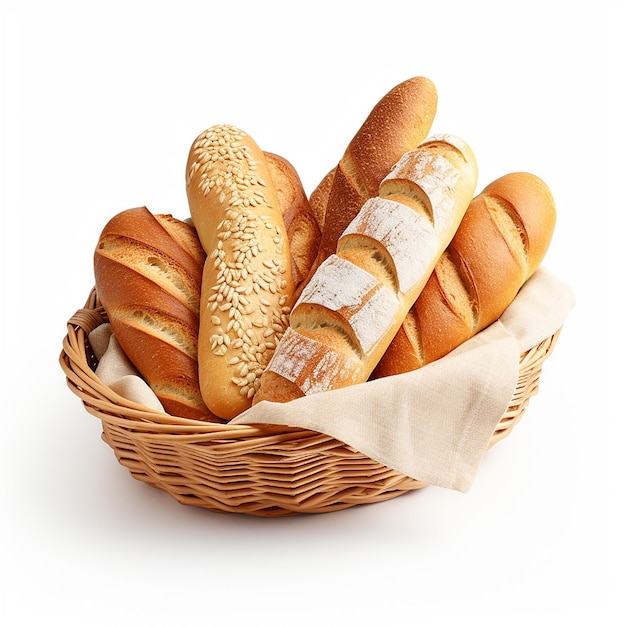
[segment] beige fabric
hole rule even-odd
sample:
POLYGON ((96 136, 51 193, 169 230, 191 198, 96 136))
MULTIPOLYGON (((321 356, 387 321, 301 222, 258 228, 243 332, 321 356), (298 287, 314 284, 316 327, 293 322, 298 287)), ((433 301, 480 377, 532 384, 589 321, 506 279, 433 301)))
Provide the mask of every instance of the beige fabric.
POLYGON ((517 383, 520 354, 556 332, 563 324, 574 303, 573 291, 545 269, 541 267, 526 284, 501 319, 440 360, 416 371, 347 388, 309 396, 286 404, 260 403, 236 418, 232 423, 270 423, 306 428, 327 434, 350 445, 369 457, 406 475, 433 485, 464 491, 469 490, 496 426, 508 406, 517 383))
MULTIPOLYGON (((230 423, 249 424, 267 423, 305 428, 329 435, 351 446, 371 458, 406 475, 429 484, 462 491, 469 491, 496 425, 508 406, 517 383, 520 354, 553 334, 562 326, 574 303, 573 291, 544 268, 540 268, 526 284, 501 319, 440 360, 414 372, 302 398, 286 404, 263 402, 238 416, 230 423)), ((90 342, 100 362, 96 374, 121 396, 159 410, 161 405, 122 352, 107 324, 90 333, 90 342)))

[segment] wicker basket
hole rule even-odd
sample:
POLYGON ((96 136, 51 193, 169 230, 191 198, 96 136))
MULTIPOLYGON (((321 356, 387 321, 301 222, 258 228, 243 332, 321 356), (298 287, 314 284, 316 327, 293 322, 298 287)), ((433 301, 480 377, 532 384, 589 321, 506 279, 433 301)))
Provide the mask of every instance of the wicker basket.
MULTIPOLYGON (((302 513, 319 513, 348 508, 355 505, 383 501, 425 486, 425 484, 384 466, 331 437, 316 432, 289 427, 235 425, 207 423, 169 415, 151 410, 120 397, 98 379, 94 372, 97 363, 88 342, 89 333, 108 319, 93 289, 86 303, 69 321, 60 361, 70 388, 82 401, 86 410, 101 420, 104 440, 114 451, 118 460, 137 479, 165 491, 179 502, 219 512, 235 512, 259 516, 274 517, 302 513)), ((501 419, 490 441, 490 446, 507 436, 524 413, 531 397, 537 393, 542 364, 550 354, 558 337, 558 332, 521 356, 518 383, 509 407, 501 419)))

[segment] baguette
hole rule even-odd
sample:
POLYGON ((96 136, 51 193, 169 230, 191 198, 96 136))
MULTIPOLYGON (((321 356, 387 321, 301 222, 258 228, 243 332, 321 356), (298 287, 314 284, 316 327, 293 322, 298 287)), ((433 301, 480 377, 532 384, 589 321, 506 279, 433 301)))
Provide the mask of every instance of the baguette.
POLYGON ((414 370, 443 356, 498 319, 513 300, 522 286, 538 268, 548 249, 556 223, 556 211, 553 197, 547 185, 535 175, 517 171, 494 181, 472 200, 456 234, 372 375, 377 378, 414 370))
POLYGON ((320 230, 323 230, 328 201, 334 178, 335 172, 335 167, 327 173, 312 192, 309 199, 310 206, 320 230))
MULTIPOLYGON (((322 262, 336 251, 338 239, 359 211, 367 199, 377 196, 380 183, 403 154, 417 147, 429 135, 437 106, 437 94, 435 86, 427 77, 414 77, 395 86, 376 104, 349 144, 337 166, 320 183, 319 194, 328 196, 323 213, 323 228, 317 256, 306 279, 301 284, 298 295, 322 262)), ((319 207, 319 200, 315 198, 312 206, 319 207)), ((320 222, 319 212, 315 211, 320 222)))
POLYGON ((321 229, 316 216, 307 197, 296 169, 288 160, 279 155, 266 151, 264 152, 270 171, 270 175, 278 194, 278 198, 286 229, 292 266, 292 273, 295 289, 308 274, 316 256, 321 235, 321 229))
POLYGON ((276 189, 264 154, 248 134, 232 125, 212 126, 199 135, 191 145, 186 170, 187 195, 192 219, 207 257, 202 276, 198 354, 198 367, 202 397, 211 411, 224 419, 230 419, 249 407, 260 382, 260 377, 287 325, 294 289, 287 233, 276 189))
POLYGON ((94 267, 96 290, 121 348, 160 400, 166 412, 178 416, 209 421, 220 421, 205 405, 201 397, 197 369, 197 336, 201 279, 205 256, 192 226, 167 215, 152 215, 145 206, 120 212, 106 224, 99 238, 94 255, 94 267))
POLYGON ((474 155, 468 145, 456 136, 434 136, 402 157, 380 184, 378 196, 368 199, 339 239, 336 253, 330 256, 322 263, 294 306, 289 327, 264 373, 253 403, 265 400, 283 402, 310 394, 339 388, 366 381, 394 337, 407 313, 419 295, 441 254, 449 244, 475 191, 477 167, 474 155))

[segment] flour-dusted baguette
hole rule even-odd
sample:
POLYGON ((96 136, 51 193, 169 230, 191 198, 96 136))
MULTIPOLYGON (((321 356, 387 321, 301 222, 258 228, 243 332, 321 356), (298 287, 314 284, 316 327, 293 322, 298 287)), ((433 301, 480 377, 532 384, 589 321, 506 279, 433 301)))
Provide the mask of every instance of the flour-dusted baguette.
MULTIPOLYGON (((322 234, 317 256, 308 277, 303 281, 301 288, 305 285, 322 262, 336 251, 338 239, 368 198, 377 196, 380 183, 403 154, 417 147, 429 135, 437 106, 437 91, 432 81, 425 77, 413 77, 397 85, 381 98, 353 137, 335 169, 320 182, 321 187, 330 185, 324 216, 322 234)), ((319 202, 315 198, 314 207, 319 202)))
POLYGON ((392 342, 373 373, 374 378, 397 374, 416 369, 443 356, 498 319, 513 300, 522 286, 538 268, 548 249, 556 222, 555 203, 550 190, 543 180, 530 173, 518 172, 508 174, 494 181, 472 200, 458 230, 392 342))
POLYGON ((122 349, 160 400, 165 410, 172 415, 212 421, 218 421, 205 405, 201 397, 197 369, 197 338, 201 277, 205 256, 193 227, 168 215, 153 215, 145 206, 123 211, 112 218, 104 227, 94 252, 94 269, 97 293, 107 314, 114 333, 122 349))
POLYGON ((477 165, 471 149, 458 137, 446 135, 433 137, 402 157, 381 184, 377 196, 367 201, 339 239, 337 251, 322 263, 294 306, 289 326, 261 380, 261 387, 254 399, 255 403, 264 400, 283 402, 314 393, 339 388, 366 381, 394 337, 407 313, 417 298, 440 256, 450 242, 474 193, 477 177, 477 165))
POLYGON ((224 419, 230 419, 249 407, 260 382, 260 377, 286 328, 294 290, 286 229, 278 197, 265 156, 257 144, 247 133, 231 124, 210 127, 197 137, 190 149, 186 171, 187 193, 192 219, 207 257, 203 271, 198 346, 198 364, 202 396, 210 410, 224 419))
POLYGON ((299 174, 291 162, 279 155, 266 151, 264 152, 269 168, 271 177, 277 192, 278 198, 286 228, 292 265, 292 272, 295 289, 300 283, 308 274, 317 254, 321 235, 321 229, 302 184, 299 174))

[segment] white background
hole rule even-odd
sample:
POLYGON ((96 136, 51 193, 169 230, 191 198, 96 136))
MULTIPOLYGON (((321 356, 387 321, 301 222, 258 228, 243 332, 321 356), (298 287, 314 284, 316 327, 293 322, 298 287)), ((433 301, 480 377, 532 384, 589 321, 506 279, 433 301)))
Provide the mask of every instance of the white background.
POLYGON ((618 89, 625 78, 616 43, 623 33, 624 12, 607 2, 321 2, 308 2, 3 3, 3 147, 2 424, 2 623, 10 626, 61 620, 66 624, 493 624, 563 624, 574 618, 609 626, 624 618, 621 504, 624 499, 624 405, 618 401, 623 369, 623 319, 617 307, 617 233, 624 223, 624 200, 618 193, 625 158, 617 125, 618 89), (432 131, 457 133, 473 147, 480 165, 479 188, 510 170, 530 170, 545 179, 556 197, 559 221, 545 265, 576 290, 577 301, 555 351, 544 367, 540 392, 512 436, 488 452, 473 488, 466 495, 432 487, 383 503, 330 514, 274 520, 220 514, 189 508, 132 479, 100 438, 100 425, 67 388, 58 362, 66 321, 84 302, 93 283, 91 256, 101 228, 115 213, 138 205, 188 218, 183 172, 190 143, 206 126, 230 122, 249 132, 264 149, 284 155, 297 167, 308 193, 335 163, 373 105, 395 84, 413 75, 426 75, 438 85, 439 107, 432 131))

